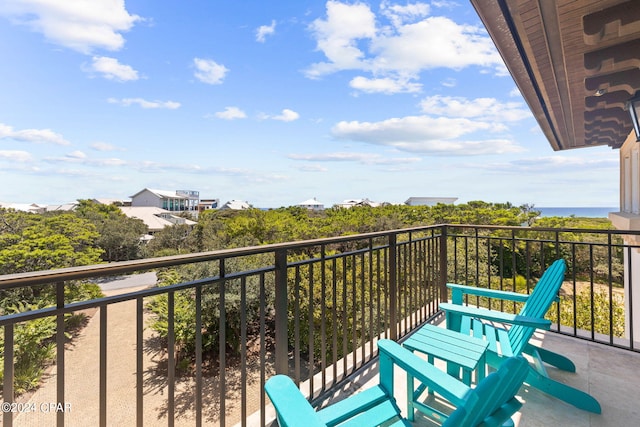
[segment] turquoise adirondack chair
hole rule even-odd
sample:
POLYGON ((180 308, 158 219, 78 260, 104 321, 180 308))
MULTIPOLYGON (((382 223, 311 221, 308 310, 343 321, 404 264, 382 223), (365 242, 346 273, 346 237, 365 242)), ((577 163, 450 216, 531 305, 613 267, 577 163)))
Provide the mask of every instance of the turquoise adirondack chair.
POLYGON ((601 408, 596 399, 586 393, 554 380, 550 378, 544 365, 546 363, 568 372, 575 372, 575 366, 571 360, 559 354, 533 345, 529 342, 536 329, 550 329, 551 322, 543 318, 553 303, 558 299, 558 293, 563 281, 566 268, 565 260, 559 259, 547 268, 530 295, 451 284, 446 284, 452 291, 452 303, 440 303, 440 309, 446 312, 447 328, 453 330, 487 340, 489 344, 486 357, 487 365, 498 369, 507 358, 525 353, 533 358, 525 383, 581 409, 595 413, 601 413, 601 408), (463 305, 464 294, 525 303, 517 315, 463 305), (512 325, 507 329, 497 326, 490 322, 512 325))
POLYGON ((393 341, 383 339, 378 342, 379 354, 379 384, 316 412, 298 389, 290 378, 284 375, 275 375, 266 382, 265 390, 276 410, 278 422, 281 427, 302 426, 306 427, 327 426, 378 426, 382 424, 386 426, 412 426, 410 422, 401 416, 401 412, 394 398, 394 364, 406 371, 410 377, 428 385, 429 388, 453 404, 456 408, 448 417, 422 403, 416 408, 449 427, 498 426, 511 421, 510 417, 523 405, 515 396, 527 373, 527 361, 521 357, 515 357, 505 361, 498 371, 493 373, 480 382, 475 388, 471 388, 430 364, 393 341))

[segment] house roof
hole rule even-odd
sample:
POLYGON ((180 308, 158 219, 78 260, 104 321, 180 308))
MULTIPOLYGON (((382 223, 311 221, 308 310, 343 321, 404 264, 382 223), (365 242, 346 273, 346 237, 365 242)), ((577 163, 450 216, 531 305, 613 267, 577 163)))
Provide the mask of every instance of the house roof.
POLYGON ((78 206, 78 202, 69 202, 71 203, 67 203, 58 205, 47 205, 46 207, 46 211, 71 211, 75 210, 78 206))
POLYGON ((298 205, 301 206, 322 206, 323 204, 315 199, 316 198, 312 198, 310 199, 309 199, 299 203, 298 205))
POLYGON ((251 206, 246 202, 239 200, 230 200, 232 201, 228 201, 220 208, 223 209, 240 210, 245 209, 249 209, 251 206))
POLYGON ((640 88, 640 8, 637 0, 526 0, 471 0, 521 92, 554 150, 563 150, 582 147, 607 145, 618 149, 632 130, 632 123, 625 104, 640 88))
POLYGON ((186 195, 177 193, 179 192, 168 190, 161 190, 145 188, 129 197, 133 198, 137 196, 145 191, 148 191, 156 195, 161 198, 184 199, 190 199, 190 197, 186 195))
POLYGON ((347 199, 342 202, 342 203, 338 205, 344 207, 361 206, 365 206, 376 207, 381 205, 382 203, 370 201, 367 197, 363 199, 347 199))
MULTIPOLYGON (((170 211, 156 207, 141 207, 121 206, 120 209, 125 215, 131 218, 136 218, 142 220, 151 232, 159 231, 168 226, 174 225, 174 223, 166 219, 161 217, 161 215, 168 215, 175 217, 170 211)), ((196 222, 186 219, 184 219, 185 224, 190 225, 195 225, 196 222)))
POLYGON ((22 203, 6 203, 0 202, 0 208, 11 209, 18 211, 34 213, 41 213, 45 211, 45 206, 34 203, 30 204, 22 203))

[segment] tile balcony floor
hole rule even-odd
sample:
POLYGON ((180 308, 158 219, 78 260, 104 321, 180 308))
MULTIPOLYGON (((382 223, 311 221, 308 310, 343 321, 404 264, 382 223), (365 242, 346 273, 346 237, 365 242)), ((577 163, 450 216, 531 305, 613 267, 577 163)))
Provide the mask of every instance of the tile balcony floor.
MULTIPOLYGON (((598 400, 602 408, 602 414, 593 414, 576 408, 525 384, 521 388, 518 395, 524 406, 513 418, 517 427, 559 426, 635 426, 640 424, 640 354, 553 333, 538 332, 531 342, 569 357, 576 364, 576 373, 569 373, 547 366, 549 374, 554 379, 588 392, 598 400)), ((395 382, 395 391, 400 407, 406 412, 406 377, 403 371, 396 367, 395 382)), ((353 380, 353 389, 364 389, 377 383, 377 365, 353 380)), ((416 412, 415 426, 432 426, 436 425, 416 412)), ((333 401, 341 400, 346 393, 337 393, 333 401)))

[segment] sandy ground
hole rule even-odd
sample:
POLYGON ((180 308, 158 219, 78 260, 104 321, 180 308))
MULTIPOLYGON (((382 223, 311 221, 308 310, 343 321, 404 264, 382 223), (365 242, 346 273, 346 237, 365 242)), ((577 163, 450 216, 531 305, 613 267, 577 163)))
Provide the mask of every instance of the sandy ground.
MULTIPOLYGON (((100 317, 96 311, 65 353, 65 393, 63 405, 56 407, 56 366, 51 366, 39 390, 16 399, 31 412, 15 414, 14 421, 15 426, 43 426, 56 424, 56 409, 64 411, 65 426, 90 426, 99 425, 99 337, 100 317)), ((136 305, 135 300, 110 305, 107 312, 107 426, 128 426, 136 424, 136 323, 135 319, 136 305)), ((159 339, 149 327, 144 328, 144 398, 143 413, 145 426, 167 425, 167 402, 168 390, 166 374, 166 358, 159 339)), ((248 378, 243 382, 238 369, 228 368, 226 372, 226 385, 227 389, 225 426, 239 422, 242 414, 240 399, 243 383, 247 390, 247 415, 259 409, 260 399, 259 360, 248 360, 248 378)), ((175 426, 195 425, 195 381, 189 377, 176 379, 175 394, 175 426)), ((217 376, 203 378, 203 406, 202 417, 203 425, 220 425, 219 381, 217 376)), ((142 288, 131 288, 119 285, 114 288, 104 290, 107 295, 127 292, 142 288)), ((148 324, 149 313, 145 313, 145 325, 148 324)), ((272 374, 268 371, 267 378, 272 374)))

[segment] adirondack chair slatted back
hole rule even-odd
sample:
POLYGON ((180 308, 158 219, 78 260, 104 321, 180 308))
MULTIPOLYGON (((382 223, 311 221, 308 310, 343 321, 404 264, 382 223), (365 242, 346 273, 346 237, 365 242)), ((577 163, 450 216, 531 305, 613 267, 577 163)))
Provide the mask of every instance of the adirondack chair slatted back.
POLYGON ((520 408, 522 404, 514 397, 517 393, 527 375, 528 369, 528 363, 522 356, 507 359, 501 367, 479 383, 476 388, 471 389, 464 405, 457 408, 443 424, 443 427, 453 426, 460 427, 484 425, 501 425, 509 416, 520 408))
MULTIPOLYGON (((519 313, 519 315, 539 318, 543 318, 556 298, 563 281, 566 269, 566 265, 564 259, 559 259, 549 266, 545 271, 535 286, 530 296, 519 313)), ((530 327, 519 325, 514 325, 509 330, 508 335, 514 355, 520 354, 529 341, 536 329, 530 327)))

